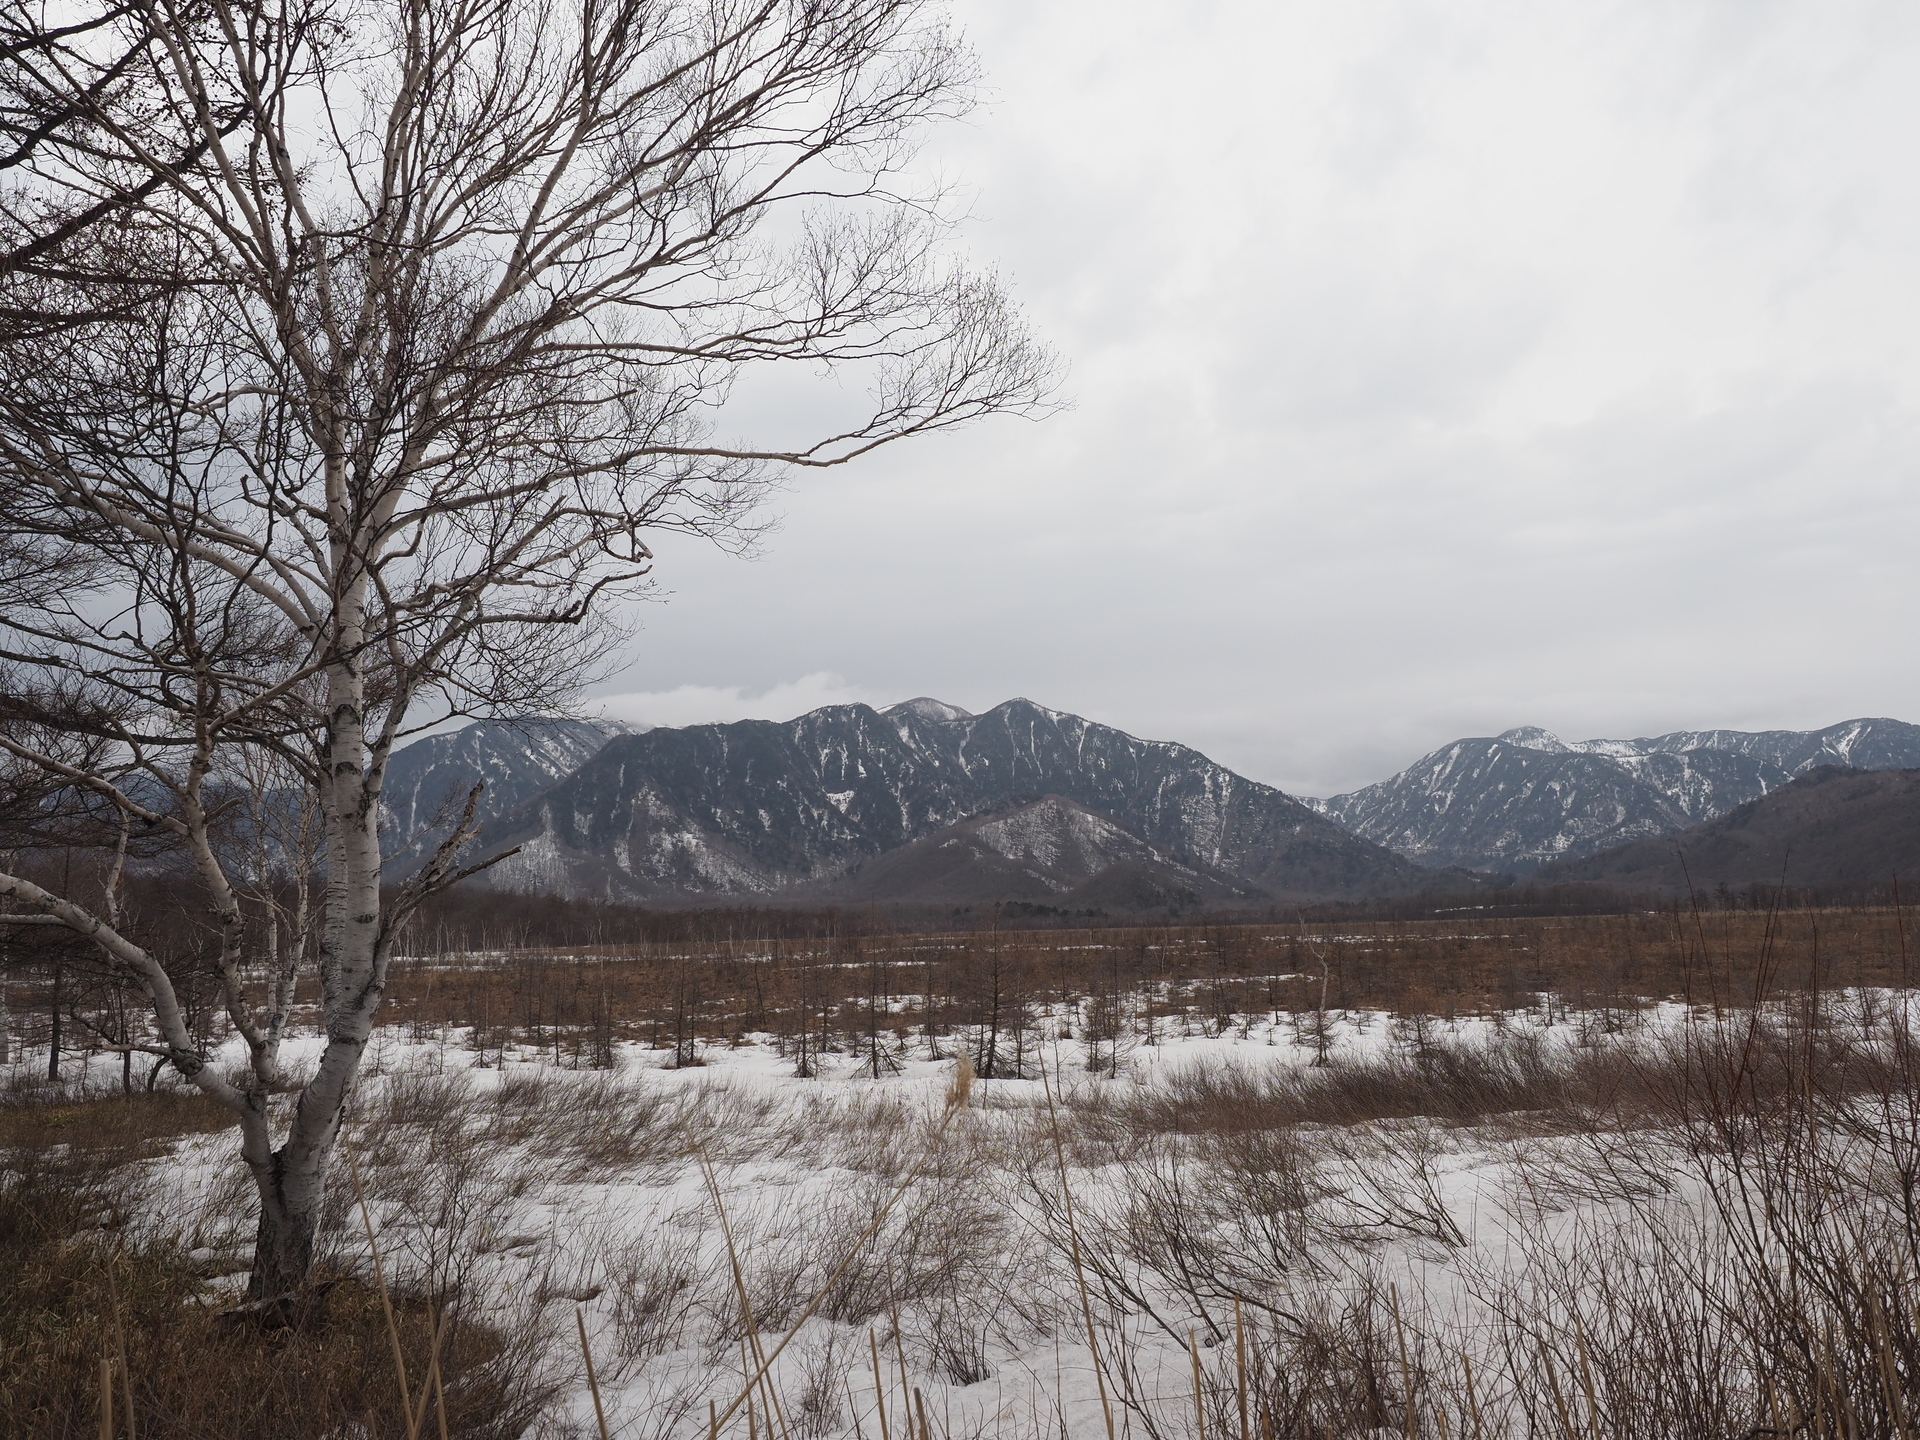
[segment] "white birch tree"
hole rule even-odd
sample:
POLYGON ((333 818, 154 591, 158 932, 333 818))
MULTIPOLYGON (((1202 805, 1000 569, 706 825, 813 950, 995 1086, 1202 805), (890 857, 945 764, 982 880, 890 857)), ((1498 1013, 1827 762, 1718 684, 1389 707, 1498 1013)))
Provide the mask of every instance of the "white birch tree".
POLYGON ((921 127, 968 107, 972 62, 939 13, 919 0, 378 0, 131 0, 61 13, 9 5, 1 74, 14 146, 0 207, 6 334, 0 348, 0 548, 33 561, 0 570, 0 751, 116 808, 141 836, 171 840, 190 861, 217 932, 224 1011, 249 1060, 233 1074, 194 1039, 162 966, 95 904, 1 872, 0 897, 84 935, 152 1000, 152 1051, 234 1111, 261 1205, 251 1298, 277 1304, 307 1280, 326 1173, 384 990, 397 928, 421 899, 488 860, 463 854, 473 814, 387 899, 382 897, 381 785, 395 743, 448 717, 522 713, 560 704, 607 651, 616 605, 650 583, 649 531, 678 530, 734 541, 750 530, 764 485, 784 471, 842 464, 891 441, 998 412, 1042 412, 1053 369, 993 280, 948 259, 938 197, 916 190, 905 171, 921 127), (310 791, 323 835, 315 910, 325 1047, 311 1076, 283 1074, 262 937, 216 835, 226 788, 266 755, 310 791), (727 402, 740 375, 780 368, 835 372, 868 395, 859 412, 801 436, 753 434, 727 402), (98 763, 72 764, 44 733, 85 736, 98 763))

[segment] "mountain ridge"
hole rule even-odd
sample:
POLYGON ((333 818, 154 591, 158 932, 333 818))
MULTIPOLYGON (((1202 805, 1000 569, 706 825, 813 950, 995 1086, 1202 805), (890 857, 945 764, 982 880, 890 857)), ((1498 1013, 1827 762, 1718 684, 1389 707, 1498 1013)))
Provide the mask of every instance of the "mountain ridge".
POLYGON ((1540 727, 1516 727, 1497 736, 1460 739, 1429 753, 1392 778, 1347 794, 1305 803, 1354 832, 1424 864, 1527 873, 1546 863, 1588 855, 1634 840, 1671 834, 1763 796, 1816 766, 1838 763, 1867 770, 1920 767, 1920 726, 1878 717, 1847 720, 1815 731, 1683 731, 1631 740, 1564 741, 1540 727))
POLYGON ((1174 859, 1111 819, 1061 796, 1048 795, 1027 804, 968 818, 858 864, 822 893, 826 899, 922 903, 1043 902, 1068 910, 1173 908, 1186 909, 1208 902, 1246 902, 1256 897, 1247 887, 1207 867, 1174 859))
POLYGON ((484 783, 475 816, 484 821, 501 815, 572 773, 614 735, 630 731, 619 722, 550 716, 527 716, 475 722, 456 731, 423 737, 389 756, 382 790, 383 836, 391 869, 417 863, 449 832, 474 782, 484 783))
POLYGON ((1415 892, 1435 881, 1425 869, 1347 832, 1276 789, 1244 778, 1178 742, 1151 741, 1018 697, 978 715, 923 697, 880 711, 864 705, 826 706, 786 722, 750 720, 616 736, 569 776, 487 825, 479 843, 490 849, 522 848, 495 870, 493 884, 653 902, 721 895, 764 896, 830 884, 855 866, 974 816, 1056 795, 1107 817, 1180 863, 1195 862, 1264 895, 1308 898, 1415 892))
POLYGON ((1537 876, 1544 883, 1599 883, 1630 891, 1678 894, 1721 887, 1775 886, 1835 890, 1878 890, 1896 875, 1910 887, 1920 878, 1920 768, 1871 770, 1817 765, 1770 793, 1670 836, 1637 840, 1582 858, 1543 866, 1537 876))

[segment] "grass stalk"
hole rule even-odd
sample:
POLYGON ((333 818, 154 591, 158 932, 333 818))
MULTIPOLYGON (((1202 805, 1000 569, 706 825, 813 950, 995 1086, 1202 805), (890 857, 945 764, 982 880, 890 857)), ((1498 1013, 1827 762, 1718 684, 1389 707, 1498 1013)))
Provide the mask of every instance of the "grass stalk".
POLYGON ((893 1291, 891 1272, 889 1276, 890 1308, 896 1354, 902 1387, 903 1407, 906 1403, 906 1397, 913 1393, 904 1350, 904 1340, 897 1300, 893 1291))
POLYGON ((1599 1440, 1600 1415, 1596 1389, 1593 1378, 1582 1325, 1576 1316, 1575 1321, 1575 1333, 1577 1352, 1580 1364, 1582 1385, 1588 1408, 1588 1427, 1590 1440, 1599 1440))
POLYGON ((1397 1292, 1397 1286, 1389 1285, 1390 1307, 1394 1323, 1399 1361, 1403 1384, 1405 1433, 1408 1440, 1416 1440, 1418 1429, 1415 1391, 1404 1327, 1397 1292))
POLYGON ((1911 1434, 1885 1311, 1879 1300, 1877 1291, 1869 1290, 1869 1322, 1876 1337, 1878 1366, 1896 1434, 1906 1436, 1911 1434))
POLYGON ((127 1440, 137 1440, 137 1431, 130 1365, 128 1359, 124 1321, 114 1266, 124 1257, 122 1252, 107 1268, 113 1312, 116 1357, 122 1388, 122 1400, 126 1423, 127 1440))
POLYGON ((584 1319, 584 1308, 576 1303, 576 1321, 586 1376, 592 1398, 600 1440, 609 1440, 609 1432, 599 1391, 584 1319))
POLYGON ((749 1386, 749 1392, 746 1407, 746 1415, 748 1427, 748 1440, 758 1440, 757 1412, 751 1391, 754 1369, 752 1355, 746 1338, 743 1334, 741 1341, 742 1371, 743 1382, 749 1386))
MULTIPOLYGON (((433 1327, 427 1374, 419 1397, 417 1413, 413 1416, 410 1426, 411 1433, 419 1434, 423 1426, 427 1407, 439 1392, 440 1355, 452 1312, 444 1309, 436 1316, 431 1305, 429 1311, 429 1324, 433 1327)), ((447 1427, 443 1405, 438 1420, 442 1431, 447 1427)))
POLYGON ((378 1246, 354 1151, 342 1138, 342 1148, 347 1158, 350 1177, 367 1237, 378 1289, 383 1307, 402 1404, 402 1414, 407 1426, 408 1440, 418 1440, 418 1432, 413 1420, 413 1410, 402 1344, 378 1246))
POLYGON ((1084 1272, 1077 1226, 1064 1158, 1064 1148, 1051 1086, 1042 1066, 1041 1077, 1049 1117, 1051 1137, 1060 1181, 1063 1206, 1069 1229, 1070 1255, 1087 1335, 1108 1440, 1116 1440, 1115 1425, 1084 1272))
POLYGON ((1234 1300, 1234 1324, 1236 1355, 1236 1387, 1238 1400, 1240 1440, 1251 1440, 1249 1420, 1249 1401, 1247 1383, 1247 1358, 1241 1300, 1237 1295, 1234 1300))
POLYGON ((1557 1375, 1550 1353, 1543 1345, 1541 1352, 1542 1367, 1546 1376, 1565 1440, 1575 1440, 1576 1434, 1569 1408, 1558 1382, 1557 1375))
POLYGON ((435 1401, 438 1440, 449 1440, 449 1429, 447 1412, 443 1389, 442 1368, 436 1360, 431 1370, 431 1380, 435 1401))
POLYGON ((869 1331, 870 1349, 875 1385, 877 1422, 880 1430, 880 1440, 890 1440, 890 1436, 882 1371, 874 1330, 870 1326, 869 1331))
MULTIPOLYGON (((741 1311, 745 1339, 759 1368, 747 1377, 743 1393, 750 1406, 754 1385, 759 1385, 767 1402, 769 1438, 777 1427, 784 1440, 790 1440, 785 1420, 769 1378, 770 1362, 762 1347, 739 1255, 716 1175, 702 1144, 689 1128, 688 1137, 715 1205, 741 1311)), ((738 1405, 737 1400, 721 1418, 727 1419, 738 1405)))

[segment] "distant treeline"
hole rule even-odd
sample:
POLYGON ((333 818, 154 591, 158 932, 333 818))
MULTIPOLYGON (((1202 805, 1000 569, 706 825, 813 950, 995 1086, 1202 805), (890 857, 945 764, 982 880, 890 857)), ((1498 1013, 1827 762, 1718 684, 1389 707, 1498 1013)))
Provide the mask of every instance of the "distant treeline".
POLYGON ((1468 918, 1615 915, 1652 912, 1804 910, 1840 907, 1902 906, 1914 898, 1892 882, 1876 887, 1813 889, 1752 884, 1742 887, 1717 886, 1691 894, 1637 893, 1595 884, 1537 884, 1503 878, 1480 888, 1362 901, 1284 903, 1163 913, 1083 911, 1026 902, 963 905, 783 906, 773 903, 668 908, 462 886, 435 898, 417 913, 407 929, 406 948, 428 953, 478 950, 762 939, 774 940, 999 929, 1043 930, 1198 924, 1220 925, 1347 921, 1407 921, 1468 918))
MULTIPOLYGON (((1481 916, 1514 918, 1676 912, 1907 906, 1920 894, 1920 881, 1839 888, 1716 885, 1693 893, 1635 892, 1593 883, 1543 883, 1492 876, 1485 885, 1373 900, 1265 903, 1236 907, 1147 912, 1076 910, 1042 903, 782 905, 770 900, 703 905, 663 906, 500 890, 469 882, 428 900, 406 923, 397 948, 413 953, 687 942, 796 939, 999 929, 1045 930, 1188 924, 1250 924, 1444 920, 1481 916)), ((213 942, 216 929, 197 874, 172 858, 130 870, 120 888, 129 928, 147 946, 181 962, 213 942)), ((28 857, 19 868, 49 890, 96 902, 105 879, 106 858, 93 850, 28 857)), ((91 945, 58 927, 8 927, 0 917, 0 954, 58 951, 83 960, 91 945)))

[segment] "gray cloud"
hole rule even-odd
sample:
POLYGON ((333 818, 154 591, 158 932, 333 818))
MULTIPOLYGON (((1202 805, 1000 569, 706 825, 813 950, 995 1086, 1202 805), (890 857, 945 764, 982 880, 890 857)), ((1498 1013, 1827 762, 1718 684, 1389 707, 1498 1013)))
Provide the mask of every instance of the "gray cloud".
MULTIPOLYGON (((1046 5, 979 0, 962 8, 997 95, 987 114, 936 136, 927 160, 973 187, 965 247, 1002 270, 1072 367, 1073 411, 1042 424, 994 423, 795 484, 762 559, 738 562, 683 543, 661 548, 669 604, 647 608, 631 671, 608 686, 631 719, 763 713, 813 697, 888 699, 929 692, 976 709, 1017 693, 1202 749, 1248 773, 1303 793, 1330 793, 1380 778, 1445 739, 1533 722, 1578 737, 1714 725, 1814 725, 1865 712, 1920 718, 1920 682, 1908 657, 1920 476, 1920 175, 1904 152, 1920 121, 1920 17, 1899 5, 1417 4, 1046 5)), ((772 388, 744 419, 803 416, 804 390, 772 388)))

